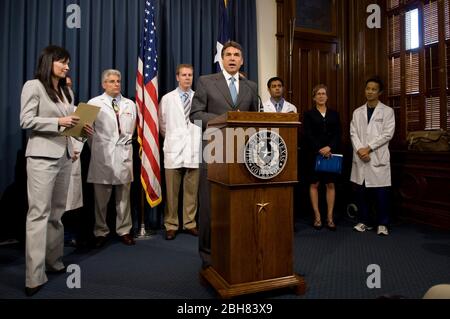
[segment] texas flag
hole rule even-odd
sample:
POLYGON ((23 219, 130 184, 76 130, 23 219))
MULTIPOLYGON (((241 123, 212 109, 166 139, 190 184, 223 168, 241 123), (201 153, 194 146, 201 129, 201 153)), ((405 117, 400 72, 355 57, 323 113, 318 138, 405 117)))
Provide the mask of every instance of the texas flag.
POLYGON ((214 60, 215 65, 216 63, 216 71, 219 72, 223 70, 222 60, 221 53, 223 46, 226 42, 230 40, 229 30, 229 26, 228 7, 232 0, 221 0, 219 6, 219 19, 218 38, 216 46, 216 54, 214 60))

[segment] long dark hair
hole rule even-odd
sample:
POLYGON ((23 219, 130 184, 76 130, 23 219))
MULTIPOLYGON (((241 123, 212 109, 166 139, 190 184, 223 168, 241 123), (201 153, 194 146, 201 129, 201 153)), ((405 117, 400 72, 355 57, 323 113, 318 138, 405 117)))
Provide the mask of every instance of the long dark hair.
POLYGON ((58 98, 63 101, 62 91, 70 104, 72 101, 72 97, 65 78, 59 80, 58 86, 58 90, 55 90, 52 83, 53 66, 53 62, 58 61, 66 61, 70 60, 70 55, 68 51, 64 48, 52 45, 50 45, 42 51, 38 61, 38 65, 36 70, 35 77, 37 79, 43 84, 47 93, 52 101, 56 103, 58 102, 58 98))

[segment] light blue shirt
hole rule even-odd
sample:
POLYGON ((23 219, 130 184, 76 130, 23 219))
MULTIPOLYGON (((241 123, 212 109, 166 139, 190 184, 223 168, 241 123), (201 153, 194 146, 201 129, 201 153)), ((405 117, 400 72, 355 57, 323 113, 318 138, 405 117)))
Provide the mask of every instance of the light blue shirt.
POLYGON ((284 98, 281 98, 279 102, 277 102, 271 97, 270 100, 274 106, 277 112, 279 111, 280 113, 281 111, 282 110, 284 105, 284 100, 285 102, 284 98), (276 108, 276 104, 278 103, 280 106, 280 110, 277 110, 276 108))
POLYGON ((179 87, 177 87, 177 91, 180 97, 180 99, 183 104, 184 101, 183 96, 186 92, 187 93, 189 94, 189 98, 191 96, 193 92, 192 89, 187 90, 189 91, 184 91, 179 87))
POLYGON ((117 104, 118 106, 122 98, 122 95, 120 94, 114 98, 110 96, 107 93, 106 95, 109 101, 109 104, 112 105, 112 100, 115 99, 117 104))

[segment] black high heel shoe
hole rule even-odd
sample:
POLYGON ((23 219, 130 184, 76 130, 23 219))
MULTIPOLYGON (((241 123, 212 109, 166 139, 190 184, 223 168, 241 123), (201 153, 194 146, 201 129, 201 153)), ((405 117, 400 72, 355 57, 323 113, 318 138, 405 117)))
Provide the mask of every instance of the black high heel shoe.
POLYGON ((316 230, 321 230, 323 226, 320 220, 315 220, 313 226, 316 230))
POLYGON ((334 222, 333 221, 329 221, 328 220, 327 225, 326 227, 331 231, 336 231, 336 226, 334 222))

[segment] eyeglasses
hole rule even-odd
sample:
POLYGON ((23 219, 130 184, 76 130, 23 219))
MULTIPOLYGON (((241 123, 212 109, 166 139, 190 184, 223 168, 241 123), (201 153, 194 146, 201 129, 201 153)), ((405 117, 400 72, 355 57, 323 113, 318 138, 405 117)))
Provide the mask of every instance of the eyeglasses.
POLYGON ((109 84, 116 84, 114 83, 120 84, 121 82, 121 80, 106 80, 105 82, 109 84))

